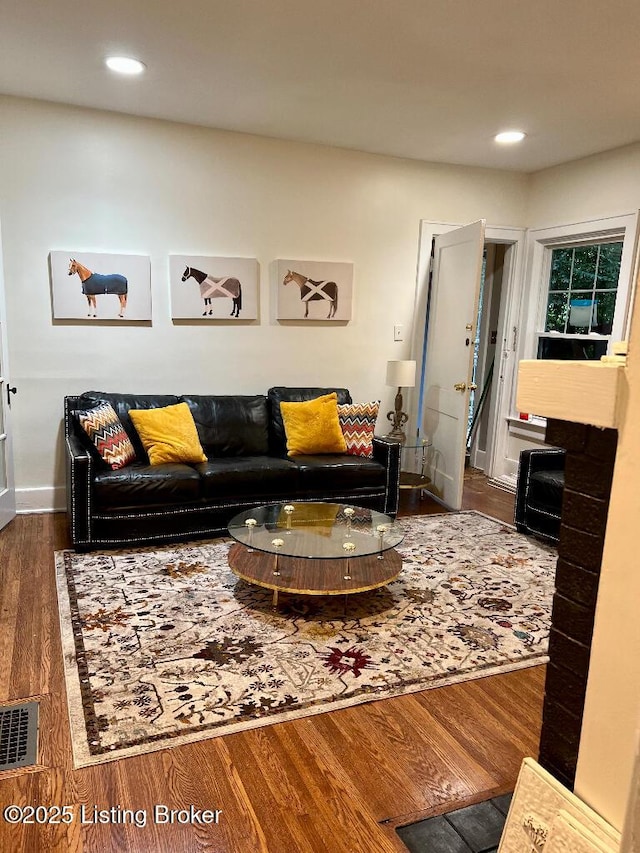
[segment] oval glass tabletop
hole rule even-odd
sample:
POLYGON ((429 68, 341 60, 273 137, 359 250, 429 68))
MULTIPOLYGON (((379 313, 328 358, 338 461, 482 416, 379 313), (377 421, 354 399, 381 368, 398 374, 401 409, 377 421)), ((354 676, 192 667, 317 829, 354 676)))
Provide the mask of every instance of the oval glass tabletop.
POLYGON ((383 552, 397 546, 404 537, 404 533, 396 522, 389 516, 371 509, 341 504, 318 502, 293 502, 289 504, 279 503, 260 506, 239 513, 228 524, 229 535, 250 549, 287 556, 312 559, 330 559, 365 556, 383 552))

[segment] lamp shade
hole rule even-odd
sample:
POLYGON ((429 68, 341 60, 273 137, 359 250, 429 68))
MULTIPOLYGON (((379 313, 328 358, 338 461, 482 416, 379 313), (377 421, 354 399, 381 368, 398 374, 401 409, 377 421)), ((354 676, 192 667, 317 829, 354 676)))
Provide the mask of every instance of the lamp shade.
POLYGON ((416 362, 413 360, 392 360, 387 362, 387 369, 386 384, 390 386, 399 387, 413 387, 415 384, 416 362))

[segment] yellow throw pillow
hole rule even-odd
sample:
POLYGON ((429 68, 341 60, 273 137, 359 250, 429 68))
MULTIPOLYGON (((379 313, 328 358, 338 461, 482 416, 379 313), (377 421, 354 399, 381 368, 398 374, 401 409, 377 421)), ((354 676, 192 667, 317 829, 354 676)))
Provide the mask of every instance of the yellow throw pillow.
POLYGON ((316 454, 346 453, 346 443, 339 423, 337 404, 337 395, 335 392, 304 402, 284 402, 280 404, 287 442, 288 456, 316 454))
POLYGON ((200 443, 192 413, 185 402, 161 408, 129 410, 129 415, 148 455, 151 465, 175 462, 193 463, 206 462, 207 458, 200 443))

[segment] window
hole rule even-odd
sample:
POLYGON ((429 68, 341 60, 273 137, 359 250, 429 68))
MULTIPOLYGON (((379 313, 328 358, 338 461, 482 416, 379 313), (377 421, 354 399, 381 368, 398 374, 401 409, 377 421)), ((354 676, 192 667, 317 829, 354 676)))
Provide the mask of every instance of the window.
POLYGON ((611 343, 625 338, 627 331, 627 315, 630 298, 637 219, 636 214, 529 231, 529 269, 522 316, 520 358, 596 360, 609 352, 611 343))
POLYGON ((537 358, 574 359, 598 359, 606 353, 612 333, 623 246, 622 239, 607 242, 583 244, 549 249, 548 296, 543 331, 538 334, 537 358))

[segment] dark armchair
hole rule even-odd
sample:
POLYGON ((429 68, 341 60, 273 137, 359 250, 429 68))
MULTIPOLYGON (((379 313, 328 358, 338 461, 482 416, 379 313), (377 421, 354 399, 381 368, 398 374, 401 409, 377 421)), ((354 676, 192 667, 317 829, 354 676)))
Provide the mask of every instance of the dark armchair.
POLYGON ((523 533, 540 536, 556 542, 559 540, 564 483, 565 451, 561 449, 533 449, 520 452, 520 457, 517 484, 515 510, 515 523, 517 530, 523 533))

